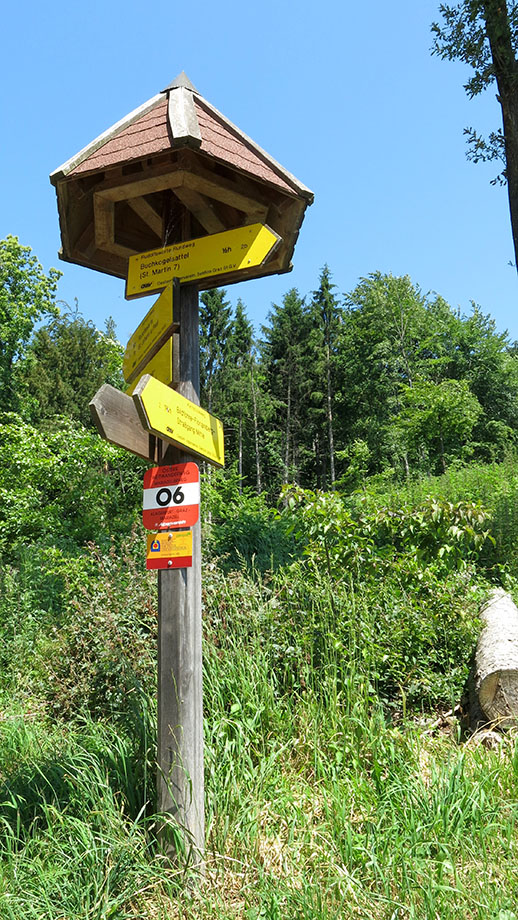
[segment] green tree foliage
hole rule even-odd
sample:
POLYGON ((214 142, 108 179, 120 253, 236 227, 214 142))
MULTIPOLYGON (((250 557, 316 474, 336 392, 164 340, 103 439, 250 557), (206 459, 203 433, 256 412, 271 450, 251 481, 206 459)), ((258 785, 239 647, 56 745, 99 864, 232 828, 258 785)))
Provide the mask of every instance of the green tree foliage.
POLYGON ((30 360, 26 362, 23 378, 32 421, 38 421, 62 414, 88 427, 93 425, 88 404, 100 386, 105 382, 122 389, 124 383, 121 370, 123 350, 116 338, 113 320, 107 320, 104 333, 97 329, 94 324, 84 319, 77 310, 55 318, 36 331, 28 351, 30 360))
POLYGON ((109 544, 110 538, 128 533, 137 518, 137 509, 141 508, 142 470, 144 465, 142 461, 102 440, 95 432, 87 430, 75 421, 61 418, 51 431, 44 431, 26 423, 16 413, 3 413, 0 417, 0 552, 5 558, 21 552, 33 543, 63 546, 73 555, 86 541, 109 544))
POLYGON ((17 237, 9 236, 0 242, 0 409, 7 411, 17 411, 21 406, 19 387, 19 377, 35 325, 42 318, 57 315, 58 311, 55 300, 56 290, 60 272, 52 268, 47 275, 29 247, 21 245, 17 237))
POLYGON ((209 412, 217 413, 223 399, 229 368, 227 358, 232 311, 231 305, 226 299, 226 291, 221 288, 202 292, 200 299, 200 394, 201 404, 207 408, 209 412))
POLYGON ((283 484, 299 480, 309 454, 315 455, 316 445, 308 439, 307 424, 307 413, 311 388, 310 370, 311 360, 310 342, 311 322, 305 301, 293 287, 284 297, 281 305, 274 304, 268 318, 269 325, 262 326, 263 340, 261 348, 267 387, 274 405, 274 418, 273 425, 275 433, 269 445, 268 474, 271 483, 279 484, 279 473, 283 484))
POLYGON ((462 452, 471 437, 474 428, 483 411, 481 406, 475 395, 471 392, 467 380, 444 380, 437 384, 419 377, 412 386, 404 386, 402 394, 403 406, 396 423, 402 435, 406 450, 413 453, 416 463, 421 459, 437 458, 441 472, 446 472, 447 460, 450 456, 462 456, 462 452))
POLYGON ((433 52, 444 59, 460 60, 473 68, 473 75, 464 86, 470 99, 496 82, 502 114, 502 127, 491 133, 486 140, 470 127, 465 129, 469 144, 468 155, 474 162, 498 159, 504 163, 503 173, 494 181, 507 182, 516 265, 518 269, 518 20, 518 4, 512 0, 464 0, 455 4, 440 4, 441 22, 431 25, 434 36, 433 52))
POLYGON ((338 418, 341 443, 345 445, 350 440, 360 439, 368 445, 374 469, 400 462, 401 456, 400 446, 392 443, 389 434, 391 423, 401 407, 401 384, 411 385, 414 377, 433 356, 427 342, 426 315, 426 301, 419 289, 412 284, 408 276, 398 278, 377 272, 363 279, 345 299, 346 312, 340 338, 339 369, 341 391, 337 400, 341 410, 338 418))
POLYGON ((228 356, 229 372, 227 384, 228 400, 228 408, 225 423, 226 429, 231 432, 234 451, 237 455, 240 490, 243 486, 244 465, 252 467, 250 452, 253 445, 254 421, 252 385, 253 359, 253 327, 247 317, 243 302, 239 299, 237 303, 228 341, 228 356), (249 462, 246 464, 245 452, 248 456, 249 462))
POLYGON ((345 300, 346 306, 337 355, 340 386, 335 398, 338 451, 347 451, 351 443, 358 439, 367 445, 372 473, 391 466, 409 475, 414 464, 431 472, 449 459, 466 457, 469 445, 474 456, 501 459, 506 448, 512 446, 517 428, 518 365, 507 335, 497 333, 494 322, 475 306, 467 318, 452 310, 441 296, 425 297, 409 279, 376 273, 362 280, 345 300), (450 439, 446 449, 438 433, 425 435, 425 415, 433 428, 434 414, 447 393, 450 401, 465 396, 469 435, 450 439), (453 381, 462 382, 462 388, 454 386, 453 381))
POLYGON ((320 274, 318 289, 313 292, 310 308, 312 323, 311 342, 314 358, 311 368, 314 384, 311 407, 316 434, 317 453, 320 459, 320 484, 325 489, 328 483, 333 489, 336 478, 333 411, 336 386, 336 354, 339 329, 342 317, 338 299, 333 292, 335 286, 331 280, 331 273, 326 263, 320 274))

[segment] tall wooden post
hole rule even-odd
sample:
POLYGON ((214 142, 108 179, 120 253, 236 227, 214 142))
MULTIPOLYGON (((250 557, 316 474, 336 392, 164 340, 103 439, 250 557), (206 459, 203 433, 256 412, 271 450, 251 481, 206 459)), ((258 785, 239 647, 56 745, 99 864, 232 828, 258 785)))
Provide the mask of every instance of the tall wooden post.
MULTIPOLYGON (((182 830, 189 864, 201 864, 203 860, 205 831, 204 812, 203 727, 202 692, 201 555, 200 522, 193 527, 193 563, 191 568, 159 571, 158 577, 159 636, 158 641, 158 810, 171 815, 182 830)), ((191 286, 184 286, 180 294, 179 374, 178 392, 199 405, 198 291, 191 286)), ((161 463, 179 463, 193 458, 169 446, 161 459, 161 463)), ((165 852, 174 857, 174 847, 164 826, 162 835, 165 852)))

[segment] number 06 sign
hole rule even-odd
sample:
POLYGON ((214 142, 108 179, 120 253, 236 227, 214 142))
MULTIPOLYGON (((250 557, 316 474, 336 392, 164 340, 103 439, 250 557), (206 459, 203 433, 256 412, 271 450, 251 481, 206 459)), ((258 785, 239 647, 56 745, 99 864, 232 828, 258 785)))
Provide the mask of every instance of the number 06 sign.
POLYGON ((192 527, 198 520, 199 516, 200 491, 199 468, 193 461, 179 464, 155 467, 146 471, 144 479, 143 525, 150 530, 192 527))

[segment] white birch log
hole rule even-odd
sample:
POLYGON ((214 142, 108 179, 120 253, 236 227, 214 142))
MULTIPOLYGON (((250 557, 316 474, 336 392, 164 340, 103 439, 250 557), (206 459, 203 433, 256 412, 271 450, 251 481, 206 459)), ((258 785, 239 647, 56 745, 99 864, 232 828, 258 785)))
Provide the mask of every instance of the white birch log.
POLYGON ((518 724, 518 609, 509 594, 502 589, 495 589, 483 607, 480 614, 483 626, 477 645, 475 660, 474 688, 481 709, 489 721, 505 729, 518 724))

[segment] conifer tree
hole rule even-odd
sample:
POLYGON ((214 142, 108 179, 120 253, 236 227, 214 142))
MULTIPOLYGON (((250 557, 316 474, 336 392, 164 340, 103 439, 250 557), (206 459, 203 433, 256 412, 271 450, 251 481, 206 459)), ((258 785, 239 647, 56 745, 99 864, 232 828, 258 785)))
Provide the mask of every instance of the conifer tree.
POLYGON ((222 289, 213 289, 202 293, 200 299, 200 401, 211 413, 218 404, 224 402, 225 379, 228 370, 225 360, 228 350, 230 333, 232 321, 232 309, 230 304, 226 299, 226 291, 222 289))
POLYGON ((104 333, 77 311, 77 303, 75 311, 70 311, 54 319, 36 331, 30 346, 23 378, 32 420, 36 422, 58 415, 64 415, 80 422, 87 427, 94 427, 88 404, 102 383, 109 383, 119 388, 123 388, 122 365, 123 350, 115 335, 115 324, 111 318, 106 321, 104 333))
MULTIPOLYGON (((321 420, 325 419, 324 423, 327 433, 330 485, 333 490, 336 477, 333 417, 333 367, 337 334, 340 318, 338 301, 332 290, 336 287, 331 281, 331 273, 326 263, 321 271, 318 289, 314 291, 311 306, 313 325, 312 345, 314 350, 313 367, 317 385, 316 394, 320 394, 320 388, 324 389, 319 399, 321 420)), ((319 428, 323 427, 320 420, 319 428)), ((326 484, 324 476, 324 489, 326 484)))
MULTIPOLYGON (((309 441, 307 429, 307 409, 311 382, 308 373, 309 338, 311 325, 309 312, 302 297, 294 287, 284 297, 281 305, 274 305, 268 316, 269 325, 263 326, 262 358, 268 389, 275 406, 275 433, 270 442, 270 465, 282 468, 281 480, 284 485, 291 480, 299 482, 309 441)), ((271 475, 277 479, 272 468, 271 475)))
POLYGON ((238 299, 234 320, 232 324, 228 350, 229 374, 229 406, 227 411, 234 417, 237 434, 237 450, 239 485, 242 492, 244 474, 243 465, 243 453, 244 429, 246 422, 250 420, 252 399, 251 382, 251 373, 253 338, 253 328, 251 323, 248 319, 242 301, 238 299))

